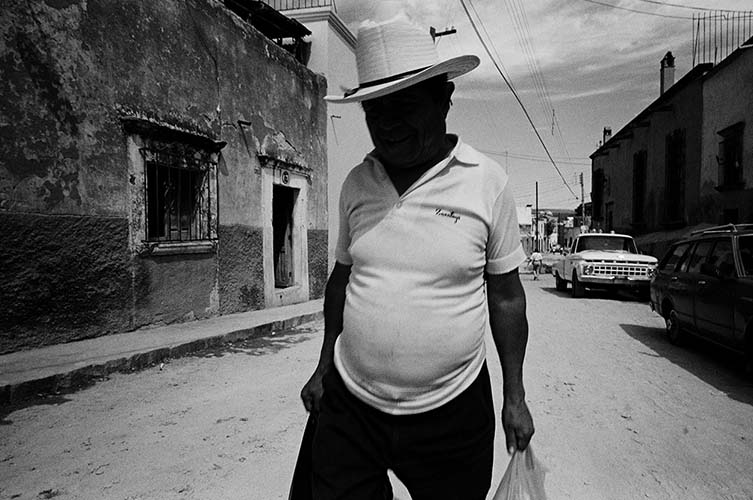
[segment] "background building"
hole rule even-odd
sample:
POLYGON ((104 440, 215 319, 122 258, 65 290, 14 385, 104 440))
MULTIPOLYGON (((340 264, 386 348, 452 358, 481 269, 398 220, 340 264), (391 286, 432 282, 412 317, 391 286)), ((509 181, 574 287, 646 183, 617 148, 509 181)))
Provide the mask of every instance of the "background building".
POLYGON ((298 302, 321 296, 327 275, 327 176, 325 79, 303 66, 305 27, 256 2, 221 2, 214 0, 102 0, 54 2, 9 0, 0 15, 0 30, 5 44, 0 45, 0 226, 4 230, 0 248, 3 285, 0 289, 0 353, 155 325, 298 302))
MULTIPOLYGON (((334 0, 266 0, 269 4, 287 16, 298 21, 311 31, 310 58, 307 65, 311 70, 326 76, 329 94, 342 94, 344 90, 357 86, 358 80, 355 57, 356 38, 338 15, 334 0)), ((328 258, 330 269, 334 264, 334 252, 339 226, 339 211, 338 207, 340 190, 345 177, 352 168, 361 163, 365 155, 373 148, 360 104, 334 104, 325 102, 327 117, 328 210, 329 244, 328 258)))
POLYGON ((674 83, 674 58, 668 52, 660 64, 660 96, 614 135, 605 127, 602 145, 592 154, 592 194, 593 226, 599 230, 632 233, 643 251, 660 257, 671 242, 695 229, 717 224, 753 222, 753 192, 750 185, 753 171, 753 87, 753 39, 749 39, 716 64, 708 62, 698 64, 678 81, 674 83))

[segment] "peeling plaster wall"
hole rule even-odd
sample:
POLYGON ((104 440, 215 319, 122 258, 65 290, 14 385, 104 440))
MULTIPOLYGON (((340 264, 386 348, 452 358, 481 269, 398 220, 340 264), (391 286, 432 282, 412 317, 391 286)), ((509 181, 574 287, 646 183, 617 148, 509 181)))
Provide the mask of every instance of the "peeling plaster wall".
POLYGON ((309 231, 327 229, 326 112, 322 99, 327 84, 215 0, 5 0, 0 19, 0 213, 4 235, 0 249, 6 296, 0 299, 0 353, 157 324, 264 307, 254 292, 263 288, 256 258, 261 260, 261 175, 257 152, 268 136, 282 136, 313 169, 308 207, 309 231), (129 157, 122 117, 138 116, 227 143, 220 156, 217 171, 219 190, 219 239, 216 252, 199 256, 138 256, 128 244, 136 208, 129 194, 129 157))
POLYGON ((316 298, 320 298, 324 296, 324 291, 328 277, 328 232, 327 230, 308 230, 308 249, 309 271, 309 279, 310 295, 312 299, 316 298))
POLYGON ((220 228, 220 240, 222 244, 222 250, 219 255, 220 261, 220 287, 219 291, 220 301, 219 307, 222 314, 259 309, 264 307, 264 283, 262 231, 242 225, 225 225, 220 228))
POLYGON ((122 250, 127 244, 127 225, 124 219, 115 217, 41 216, 34 214, 11 214, 0 211, 0 226, 3 232, 0 266, 3 284, 0 288, 0 352, 6 352, 81 339, 129 329, 131 318, 127 305, 133 302, 129 256, 122 250))

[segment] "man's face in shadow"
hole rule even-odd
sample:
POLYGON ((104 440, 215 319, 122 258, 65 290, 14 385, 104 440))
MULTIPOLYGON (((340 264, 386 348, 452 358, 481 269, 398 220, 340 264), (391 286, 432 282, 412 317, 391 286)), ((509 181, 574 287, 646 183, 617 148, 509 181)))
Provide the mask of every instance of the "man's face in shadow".
POLYGON ((386 96, 364 101, 362 105, 366 116, 366 123, 375 147, 377 157, 388 167, 406 169, 422 166, 439 160, 438 156, 444 151, 446 130, 446 118, 454 85, 442 77, 438 80, 434 79, 428 80, 386 96))

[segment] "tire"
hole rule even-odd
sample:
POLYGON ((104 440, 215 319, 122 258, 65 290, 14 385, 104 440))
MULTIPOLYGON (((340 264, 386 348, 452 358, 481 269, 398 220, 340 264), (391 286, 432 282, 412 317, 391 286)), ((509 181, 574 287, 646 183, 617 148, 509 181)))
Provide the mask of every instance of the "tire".
POLYGON ((567 281, 560 277, 559 273, 555 273, 555 284, 556 290, 561 291, 566 291, 567 289, 567 281))
POLYGON ((573 298, 582 298, 585 294, 585 288, 580 282, 577 277, 577 273, 574 271, 572 275, 572 288, 571 293, 573 298))
POLYGON ((666 330, 668 337, 671 343, 675 345, 680 345, 683 343, 683 339, 684 335, 675 311, 674 309, 671 309, 665 318, 665 322, 666 330))

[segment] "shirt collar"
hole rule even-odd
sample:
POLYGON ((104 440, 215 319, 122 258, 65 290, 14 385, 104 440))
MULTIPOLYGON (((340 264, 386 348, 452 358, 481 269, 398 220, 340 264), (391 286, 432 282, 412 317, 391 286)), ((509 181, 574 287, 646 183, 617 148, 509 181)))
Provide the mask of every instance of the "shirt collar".
POLYGON ((477 165, 481 162, 478 153, 471 147, 462 142, 458 136, 456 145, 450 155, 458 162, 469 165, 477 165))

